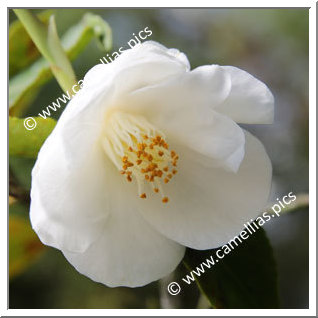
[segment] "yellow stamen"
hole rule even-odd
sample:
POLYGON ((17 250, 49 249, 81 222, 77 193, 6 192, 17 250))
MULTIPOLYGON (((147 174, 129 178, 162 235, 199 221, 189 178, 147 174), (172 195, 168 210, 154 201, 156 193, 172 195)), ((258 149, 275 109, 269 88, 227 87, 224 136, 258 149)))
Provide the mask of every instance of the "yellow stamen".
POLYGON ((125 176, 128 182, 136 181, 140 198, 146 199, 146 192, 144 188, 147 184, 152 188, 155 193, 161 193, 163 198, 161 202, 167 203, 169 199, 164 195, 162 183, 169 183, 177 172, 173 167, 177 166, 178 156, 174 150, 169 151, 169 146, 165 139, 164 135, 149 123, 145 118, 121 112, 116 112, 109 116, 106 131, 106 139, 103 145, 106 152, 117 167, 120 173, 125 176))

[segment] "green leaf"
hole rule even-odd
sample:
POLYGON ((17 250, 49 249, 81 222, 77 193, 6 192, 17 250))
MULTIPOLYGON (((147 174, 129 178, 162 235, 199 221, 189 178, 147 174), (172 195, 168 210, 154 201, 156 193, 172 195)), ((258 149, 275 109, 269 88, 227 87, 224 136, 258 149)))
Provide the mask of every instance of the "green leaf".
MULTIPOLYGON (((31 38, 34 43, 40 52, 49 62, 54 62, 51 55, 47 44, 48 34, 48 29, 45 24, 40 21, 37 16, 33 14, 30 10, 26 9, 13 9, 18 18, 21 22, 31 38)), ((51 21, 51 16, 50 19, 51 21)))
POLYGON ((101 50, 108 51, 111 49, 112 43, 112 32, 110 27, 107 22, 100 17, 100 16, 89 13, 86 13, 83 17, 81 21, 77 24, 71 27, 63 36, 61 41, 63 47, 66 52, 68 57, 72 60, 76 58, 84 49, 90 41, 94 38, 98 39, 99 46, 101 50))
POLYGON ((53 60, 50 66, 53 73, 61 88, 66 92, 71 91, 72 86, 77 82, 75 74, 72 66, 62 46, 58 35, 54 16, 52 15, 50 18, 48 29, 47 44, 50 54, 53 60))
MULTIPOLYGON (((32 130, 27 130, 24 125, 24 119, 9 117, 9 154, 12 155, 32 158, 36 158, 39 150, 46 139, 52 131, 56 124, 56 121, 50 118, 45 119, 40 117, 33 117, 36 122, 36 127, 32 130)), ((33 124, 31 120, 30 125, 33 124)))
POLYGON ((101 50, 109 51, 111 49, 112 45, 112 31, 110 27, 107 22, 103 20, 100 16, 89 13, 88 13, 84 16, 83 20, 83 24, 87 26, 86 27, 89 32, 93 33, 92 36, 96 37, 98 41, 99 46, 101 50))
POLYGON ((45 59, 41 58, 25 70, 12 78, 9 83, 9 114, 12 116, 21 116, 28 105, 34 101, 39 90, 41 85, 45 84, 51 77, 52 79, 52 74, 48 63, 45 59))
POLYGON ((71 64, 60 42, 56 27, 54 15, 50 16, 48 27, 40 21, 37 16, 27 9, 13 9, 13 10, 20 20, 35 44, 38 49, 46 60, 49 62, 51 70, 62 89, 66 92, 76 83, 76 77, 71 64))
MULTIPOLYGON (((10 211, 9 220, 9 277, 11 278, 21 273, 25 270, 37 260, 41 256, 45 249, 44 245, 40 241, 37 236, 33 231, 29 222, 26 218, 15 214, 10 211)), ((10 209, 17 203, 13 203, 10 209)))
MULTIPOLYGON (((21 116, 26 108, 35 98, 41 86, 52 78, 52 73, 48 62, 43 58, 39 58, 35 63, 25 70, 11 79, 9 83, 9 112, 11 116, 21 116)), ((112 35, 111 30, 106 21, 103 20, 98 16, 88 13, 85 14, 80 22, 68 30, 61 39, 61 43, 69 59, 74 60, 84 49, 91 40, 96 37, 103 42, 103 47, 108 50, 110 49, 112 35)))
MULTIPOLYGON (((209 300, 212 308, 241 309, 252 309, 279 308, 277 285, 277 280, 276 267, 273 252, 264 230, 261 228, 244 240, 237 247, 232 243, 235 248, 216 263, 209 269, 204 266, 205 272, 198 277, 194 276, 200 290, 209 300)), ((191 250, 189 248, 183 261, 188 270, 197 270, 201 263, 206 261, 212 255, 214 260, 217 260, 216 250, 203 251, 191 250)))
MULTIPOLYGON (((33 63, 41 55, 20 21, 17 20, 10 24, 9 31, 9 75, 10 77, 14 75, 20 71, 33 63)), ((46 25, 48 25, 49 18, 54 11, 52 10, 44 10, 36 16, 46 25)))

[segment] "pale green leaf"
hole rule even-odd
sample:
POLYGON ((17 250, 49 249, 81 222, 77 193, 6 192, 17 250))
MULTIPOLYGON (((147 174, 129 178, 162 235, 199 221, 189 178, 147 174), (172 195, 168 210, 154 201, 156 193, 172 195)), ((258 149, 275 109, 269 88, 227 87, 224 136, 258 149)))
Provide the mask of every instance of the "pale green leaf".
POLYGON ((76 83, 76 77, 72 66, 62 46, 58 35, 54 16, 52 15, 50 18, 48 29, 47 44, 48 49, 52 57, 53 61, 50 65, 52 71, 61 88, 65 91, 63 92, 71 91, 72 86, 76 83))

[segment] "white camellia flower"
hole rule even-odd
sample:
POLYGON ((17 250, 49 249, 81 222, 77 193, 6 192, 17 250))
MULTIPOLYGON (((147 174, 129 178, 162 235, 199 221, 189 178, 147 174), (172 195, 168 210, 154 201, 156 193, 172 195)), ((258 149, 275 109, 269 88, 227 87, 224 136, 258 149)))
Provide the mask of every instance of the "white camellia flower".
POLYGON ((112 64, 94 66, 85 76, 83 88, 69 103, 53 131, 40 150, 32 175, 31 206, 30 216, 33 228, 43 243, 61 250, 69 262, 81 273, 108 286, 142 286, 163 277, 173 271, 183 258, 186 247, 202 250, 221 246, 240 232, 245 222, 257 216, 266 204, 270 189, 272 169, 270 161, 262 144, 253 136, 241 128, 236 123, 261 124, 271 123, 273 119, 274 100, 270 91, 263 83, 244 71, 231 66, 208 65, 199 67, 191 71, 187 56, 175 49, 168 49, 155 42, 146 42, 122 53, 112 64))

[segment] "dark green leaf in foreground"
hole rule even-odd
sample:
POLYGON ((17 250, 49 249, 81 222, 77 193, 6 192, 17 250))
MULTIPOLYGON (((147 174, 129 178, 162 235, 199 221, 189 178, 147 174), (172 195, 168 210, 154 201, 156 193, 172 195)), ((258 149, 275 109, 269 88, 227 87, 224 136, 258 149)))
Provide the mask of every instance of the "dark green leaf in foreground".
MULTIPOLYGON (((40 58, 29 67, 10 79, 9 88, 9 111, 11 116, 20 116, 23 112, 23 111, 35 97, 41 85, 42 85, 52 78, 52 73, 48 62, 44 58, 40 58)), ((84 49, 95 36, 103 46, 104 50, 109 50, 112 42, 112 37, 111 30, 106 21, 95 15, 87 13, 79 23, 68 30, 64 35, 61 40, 62 45, 69 59, 72 60, 76 58, 84 49)))
MULTIPOLYGON (((213 266, 209 269, 205 269, 205 273, 201 274, 196 280, 201 292, 207 296, 213 308, 246 309, 254 308, 255 309, 278 308, 279 306, 277 287, 277 278, 275 262, 273 252, 264 230, 261 227, 257 232, 250 236, 221 259, 213 266)), ((194 270, 198 266, 212 255, 215 260, 218 258, 215 255, 216 250, 202 251, 192 250, 188 250, 184 259, 184 263, 189 271, 194 270)))
POLYGON ((56 124, 56 121, 50 118, 44 119, 40 117, 34 117, 38 125, 32 130, 27 130, 24 125, 24 119, 9 117, 9 154, 12 155, 32 158, 36 158, 39 150, 46 139, 52 131, 56 124))

